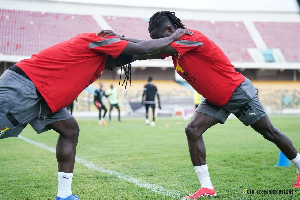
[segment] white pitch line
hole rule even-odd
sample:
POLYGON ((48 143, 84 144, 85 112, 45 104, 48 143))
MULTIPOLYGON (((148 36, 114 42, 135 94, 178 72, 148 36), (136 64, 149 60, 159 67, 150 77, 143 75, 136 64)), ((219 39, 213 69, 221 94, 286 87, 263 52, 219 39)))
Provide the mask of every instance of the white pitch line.
MULTIPOLYGON (((137 179, 128 175, 122 174, 116 171, 103 168, 98 166, 93 163, 81 158, 75 157, 75 161, 81 164, 90 169, 92 169, 100 172, 106 174, 112 175, 117 177, 121 179, 134 184, 140 187, 142 187, 154 192, 165 195, 166 196, 170 196, 175 198, 179 198, 182 196, 181 195, 178 191, 174 190, 170 190, 163 187, 159 185, 147 183, 147 182, 137 179)), ((27 142, 49 151, 53 153, 57 153, 56 152, 55 148, 50 147, 42 143, 36 142, 20 135, 17 137, 27 142)))

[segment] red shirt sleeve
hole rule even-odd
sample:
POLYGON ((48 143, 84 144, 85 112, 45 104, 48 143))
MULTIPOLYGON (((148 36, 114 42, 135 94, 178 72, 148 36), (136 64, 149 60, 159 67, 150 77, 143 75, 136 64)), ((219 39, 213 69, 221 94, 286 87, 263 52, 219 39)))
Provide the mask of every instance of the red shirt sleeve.
POLYGON ((187 52, 199 46, 201 46, 204 44, 201 41, 200 37, 198 33, 199 32, 194 32, 194 34, 192 36, 186 35, 183 36, 177 41, 172 42, 171 45, 180 55, 181 56, 187 52))
POLYGON ((110 55, 114 58, 118 57, 129 42, 130 41, 122 40, 120 39, 115 36, 109 36, 104 38, 102 37, 98 37, 97 40, 89 42, 89 49, 91 49, 93 51, 104 53, 110 55))

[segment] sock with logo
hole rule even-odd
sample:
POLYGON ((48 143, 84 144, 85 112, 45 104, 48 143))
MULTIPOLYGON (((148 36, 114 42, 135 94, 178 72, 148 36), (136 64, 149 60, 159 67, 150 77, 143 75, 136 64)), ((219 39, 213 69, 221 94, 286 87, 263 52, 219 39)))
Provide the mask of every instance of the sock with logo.
POLYGON ((73 173, 58 172, 58 191, 57 196, 63 198, 65 198, 71 195, 72 193, 71 188, 73 173))

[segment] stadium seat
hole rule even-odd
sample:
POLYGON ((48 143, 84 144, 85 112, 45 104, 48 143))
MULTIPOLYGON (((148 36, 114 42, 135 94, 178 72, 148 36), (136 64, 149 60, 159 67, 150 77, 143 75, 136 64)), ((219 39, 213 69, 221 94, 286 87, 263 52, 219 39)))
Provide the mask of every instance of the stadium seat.
POLYGON ((100 27, 91 15, 75 15, 56 13, 48 13, 12 10, 6 10, 0 9, 0 32, 1 38, 0 53, 8 55, 20 55, 29 56, 42 50, 50 46, 71 38, 79 33, 88 32, 95 32, 95 30, 101 30, 100 27))
POLYGON ((104 18, 114 31, 121 35, 125 35, 126 37, 139 39, 144 40, 146 40, 151 39, 147 30, 148 30, 148 21, 141 18, 123 17, 108 16, 104 16, 104 18))
POLYGON ((300 23, 292 22, 254 22, 254 24, 268 48, 276 48, 280 49, 285 58, 287 62, 300 62, 300 50, 299 46, 300 40, 300 23), (282 31, 284 30, 289 30, 287 31, 282 31))
POLYGON ((288 81, 253 81, 254 86, 258 89, 258 95, 264 107, 268 113, 279 113, 283 112, 284 109, 300 109, 300 92, 299 90, 300 86, 300 82, 288 81))
POLYGON ((207 21, 187 20, 183 20, 183 24, 188 28, 198 30, 204 34, 210 39, 216 43, 224 52, 232 62, 253 62, 252 58, 251 58, 249 52, 248 54, 247 48, 256 48, 256 47, 250 35, 243 22, 239 21, 235 22, 217 21, 213 22, 207 21))

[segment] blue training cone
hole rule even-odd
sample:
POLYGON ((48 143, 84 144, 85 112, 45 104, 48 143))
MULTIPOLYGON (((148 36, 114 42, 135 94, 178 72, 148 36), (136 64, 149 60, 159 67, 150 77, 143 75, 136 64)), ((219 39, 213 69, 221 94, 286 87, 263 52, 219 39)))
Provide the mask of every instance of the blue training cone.
POLYGON ((286 167, 290 166, 289 161, 289 159, 281 152, 283 151, 280 151, 277 165, 274 166, 279 166, 286 167))

